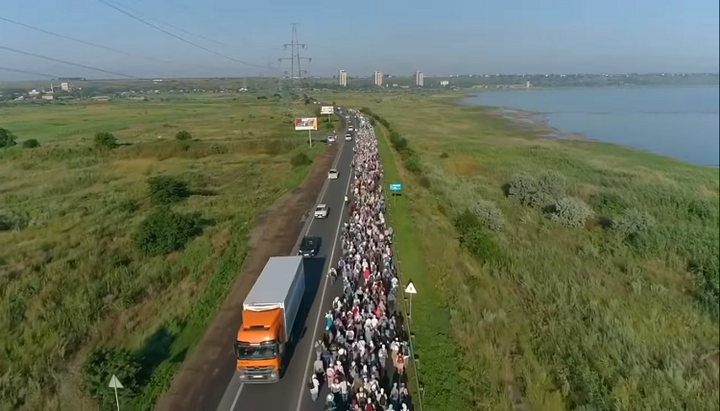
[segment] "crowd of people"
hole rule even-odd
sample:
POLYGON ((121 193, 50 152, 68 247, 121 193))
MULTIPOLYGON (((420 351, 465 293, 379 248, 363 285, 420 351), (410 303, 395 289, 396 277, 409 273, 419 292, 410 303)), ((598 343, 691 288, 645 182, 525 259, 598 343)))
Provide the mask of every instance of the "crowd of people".
POLYGON ((342 281, 342 296, 334 299, 331 310, 326 313, 326 324, 323 338, 315 343, 316 356, 313 373, 310 377, 310 393, 314 401, 318 400, 321 392, 329 394, 324 395, 325 407, 327 411, 410 411, 411 407, 405 373, 405 363, 409 360, 408 337, 397 309, 399 294, 399 282, 393 261, 392 234, 385 221, 386 201, 381 181, 383 174, 378 152, 378 143, 371 125, 362 124, 357 130, 353 151, 351 200, 348 205, 349 219, 342 228, 342 254, 336 267, 329 270, 334 282, 342 281))

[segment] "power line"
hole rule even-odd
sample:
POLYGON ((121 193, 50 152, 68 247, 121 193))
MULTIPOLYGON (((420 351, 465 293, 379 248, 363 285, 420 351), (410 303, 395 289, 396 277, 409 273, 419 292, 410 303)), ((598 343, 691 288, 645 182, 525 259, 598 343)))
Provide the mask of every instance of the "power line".
POLYGON ((19 73, 33 75, 50 78, 59 78, 60 76, 51 75, 47 74, 17 69, 14 69, 6 67, 1 67, 0 65, 0 70, 19 73))
POLYGON ((118 53, 125 55, 154 61, 164 63, 171 63, 171 62, 159 59, 134 54, 110 47, 68 36, 53 32, 16 21, 0 16, 0 20, 23 27, 40 32, 57 37, 77 42, 83 44, 118 53))
POLYGON ((63 60, 37 54, 7 47, 0 45, 0 50, 4 50, 16 53, 52 61, 87 69, 114 75, 132 79, 141 79, 138 77, 103 69, 63 60))
MULTIPOLYGON (((176 27, 165 22, 159 21, 159 20, 137 10, 125 4, 122 4, 116 1, 115 2, 116 4, 121 5, 127 9, 141 16, 145 16, 147 20, 152 20, 163 25, 188 35, 196 37, 225 47, 230 47, 228 44, 194 33, 185 30, 181 28, 176 27)), ((187 12, 192 13, 186 6, 179 5, 175 3, 171 3, 173 6, 178 7, 183 9, 187 12)))
POLYGON ((267 67, 236 59, 193 42, 166 30, 139 17, 111 3, 107 0, 97 0, 101 3, 133 19, 172 37, 185 43, 210 53, 244 65, 266 69, 267 67))

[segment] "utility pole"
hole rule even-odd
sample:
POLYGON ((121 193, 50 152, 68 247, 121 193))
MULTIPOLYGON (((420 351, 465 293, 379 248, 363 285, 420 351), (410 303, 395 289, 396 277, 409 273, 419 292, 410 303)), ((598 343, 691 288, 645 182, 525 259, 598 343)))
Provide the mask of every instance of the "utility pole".
POLYGON ((290 71, 286 73, 291 80, 295 83, 302 79, 304 74, 307 74, 307 70, 302 70, 302 61, 312 62, 311 58, 301 56, 301 50, 307 49, 307 45, 299 42, 297 31, 297 23, 292 23, 292 35, 291 42, 283 45, 284 49, 290 49, 290 56, 281 58, 278 61, 290 60, 290 71))
POLYGON ((284 87, 280 83, 280 87, 287 93, 282 93, 288 100, 288 106, 287 115, 294 118, 299 112, 294 105, 297 95, 301 86, 300 82, 304 75, 307 74, 307 70, 302 69, 302 61, 312 62, 312 58, 301 56, 301 51, 306 49, 308 45, 299 42, 297 31, 297 23, 291 23, 292 27, 292 35, 290 43, 283 44, 283 48, 290 51, 289 57, 278 58, 278 62, 290 60, 290 70, 285 72, 291 83, 290 87, 284 87))

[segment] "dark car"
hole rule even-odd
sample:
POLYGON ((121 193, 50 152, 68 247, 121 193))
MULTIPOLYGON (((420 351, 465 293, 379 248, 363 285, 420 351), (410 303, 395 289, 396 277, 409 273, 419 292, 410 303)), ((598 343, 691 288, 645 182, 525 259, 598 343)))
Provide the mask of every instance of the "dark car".
POLYGON ((298 254, 304 257, 312 257, 316 256, 319 250, 321 238, 319 237, 305 236, 302 241, 299 248, 298 254))

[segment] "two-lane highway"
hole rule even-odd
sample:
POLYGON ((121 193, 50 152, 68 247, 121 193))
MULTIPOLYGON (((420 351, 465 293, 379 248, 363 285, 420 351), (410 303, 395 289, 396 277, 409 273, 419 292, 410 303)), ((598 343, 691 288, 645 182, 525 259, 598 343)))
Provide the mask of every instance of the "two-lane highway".
MULTIPOLYGON (((338 156, 333 167, 339 171, 339 179, 326 181, 317 203, 327 204, 330 209, 329 217, 319 220, 311 216, 293 251, 293 255, 297 253, 299 243, 303 236, 316 236, 322 239, 319 254, 314 258, 305 260, 306 273, 310 279, 304 302, 308 308, 301 337, 293 352, 291 360, 282 379, 276 384, 242 384, 235 372, 219 402, 218 411, 323 411, 323 401, 312 402, 306 388, 314 355, 313 343, 320 338, 324 329, 319 326, 324 314, 330 307, 333 298, 341 293, 341 285, 332 286, 326 274, 331 264, 336 264, 339 256, 336 252, 341 224, 348 215, 343 196, 348 195, 351 182, 351 164, 353 156, 354 136, 352 141, 344 141, 345 132, 339 134, 336 144, 341 144, 338 156)), ((349 123, 356 129, 358 125, 356 117, 351 115, 349 123)))

